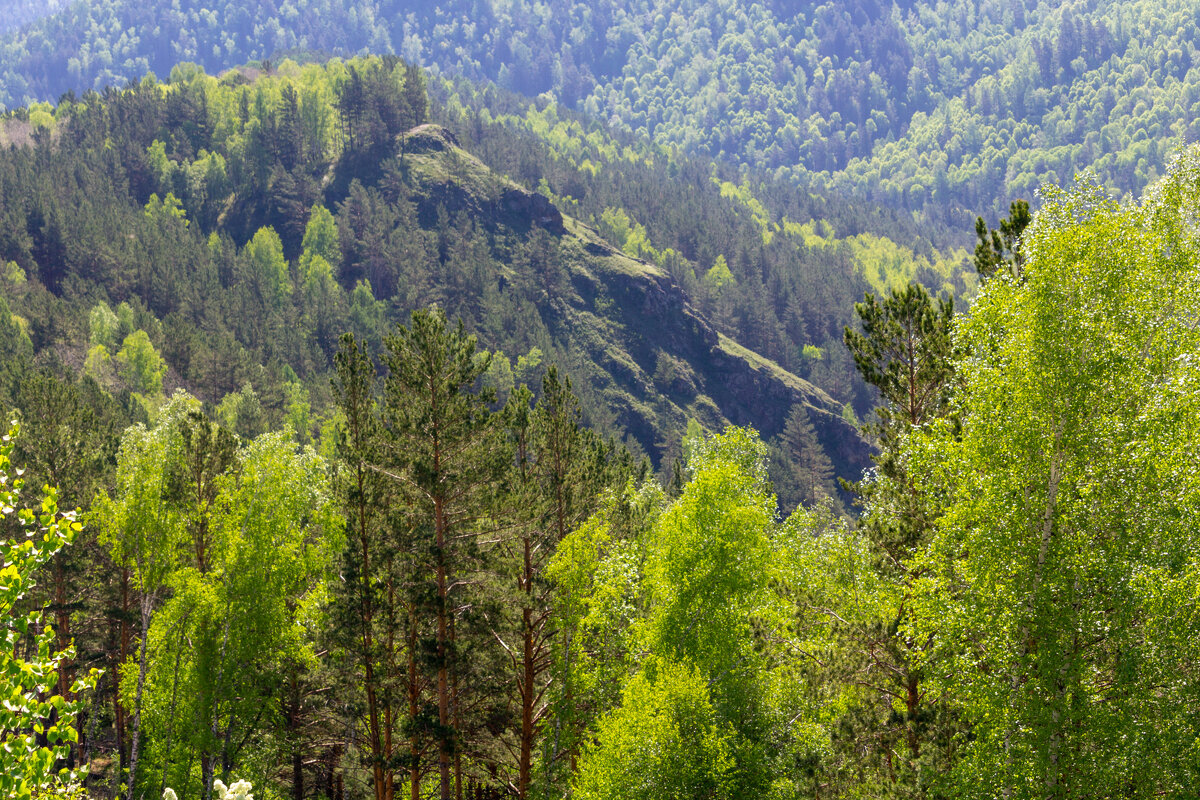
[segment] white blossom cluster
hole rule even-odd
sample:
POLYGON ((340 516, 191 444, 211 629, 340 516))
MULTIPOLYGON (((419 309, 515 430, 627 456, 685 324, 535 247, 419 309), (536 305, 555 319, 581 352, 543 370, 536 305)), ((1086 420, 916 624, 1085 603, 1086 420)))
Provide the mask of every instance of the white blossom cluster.
POLYGON ((250 782, 245 780, 237 781, 227 788, 221 780, 215 780, 214 785, 219 800, 254 800, 252 793, 251 795, 252 786, 250 782))
MULTIPOLYGON (((243 780, 237 781, 228 787, 218 778, 213 784, 218 800, 254 800, 252 793, 252 785, 249 781, 243 780)), ((170 788, 165 788, 163 794, 163 800, 179 800, 174 790, 170 788)))

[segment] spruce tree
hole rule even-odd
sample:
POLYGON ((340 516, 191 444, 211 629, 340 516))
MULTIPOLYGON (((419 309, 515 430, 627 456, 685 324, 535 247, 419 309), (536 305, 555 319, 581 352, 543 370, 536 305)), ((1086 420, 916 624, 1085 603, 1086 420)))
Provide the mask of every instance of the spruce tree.
POLYGON ((808 411, 803 404, 795 404, 789 413, 780 437, 792 467, 799 493, 800 502, 810 507, 831 495, 833 468, 829 458, 819 442, 808 411))

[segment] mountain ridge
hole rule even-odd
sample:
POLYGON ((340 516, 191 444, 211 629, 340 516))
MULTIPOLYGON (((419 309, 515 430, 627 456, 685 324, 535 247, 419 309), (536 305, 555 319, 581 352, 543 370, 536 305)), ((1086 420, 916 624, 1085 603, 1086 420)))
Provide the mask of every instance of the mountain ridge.
MULTIPOLYGON (((682 439, 691 419, 712 431, 731 423, 753 425, 770 438, 797 404, 818 424, 816 434, 842 477, 857 478, 868 463, 866 444, 842 415, 845 402, 727 337, 731 326, 714 326, 678 277, 695 274, 679 255, 655 264, 561 210, 548 192, 522 186, 460 147, 450 130, 429 124, 421 72, 393 59, 353 59, 250 75, 239 72, 217 78, 193 69, 168 85, 149 81, 59 107, 52 132, 0 153, 0 184, 6 188, 0 209, 11 235, 0 238, 0 257, 22 282, 1 287, 14 313, 26 321, 35 352, 62 351, 137 416, 153 409, 155 393, 176 385, 191 389, 243 435, 289 420, 303 441, 321 436, 332 410, 328 379, 341 332, 350 330, 378 355, 383 336, 413 310, 434 303, 462 321, 496 357, 488 379, 503 394, 519 381, 536 388, 549 363, 572 380, 586 423, 667 471, 682 456, 682 439), (127 337, 141 331, 140 351, 164 359, 160 375, 129 385, 121 366, 127 337), (355 140, 341 135, 348 120, 358 126, 355 140)), ((718 311, 729 303, 718 291, 718 311)))
POLYGON ((613 404, 620 423, 659 460, 669 448, 652 446, 664 433, 653 420, 665 414, 681 430, 691 418, 713 431, 727 424, 754 425, 766 438, 779 434, 790 407, 799 403, 818 416, 817 435, 842 477, 857 478, 869 464, 868 449, 851 424, 841 417, 841 405, 819 388, 715 330, 695 309, 686 294, 664 269, 618 250, 591 228, 558 210, 547 198, 494 175, 481 161, 461 149, 450 130, 429 122, 401 135, 397 142, 416 192, 410 195, 425 218, 435 216, 435 206, 457 211, 473 209, 486 220, 489 213, 520 229, 522 220, 559 237, 567 248, 574 241, 586 258, 569 261, 570 290, 550 300, 558 319, 549 325, 552 334, 566 338, 572 351, 589 355, 630 397, 644 401, 661 394, 668 406, 651 415, 639 403, 613 404), (577 331, 597 328, 597 318, 619 323, 612 333, 620 336, 626 360, 577 331), (691 375, 655 388, 657 360, 665 356, 680 361, 691 375), (449 176, 456 172, 470 177, 457 182, 449 176), (452 191, 460 202, 446 205, 452 191))

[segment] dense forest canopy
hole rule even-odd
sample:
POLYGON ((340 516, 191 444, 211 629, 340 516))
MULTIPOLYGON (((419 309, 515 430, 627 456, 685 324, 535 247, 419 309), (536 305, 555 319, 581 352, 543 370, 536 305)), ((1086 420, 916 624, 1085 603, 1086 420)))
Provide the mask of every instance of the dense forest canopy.
MULTIPOLYGON (((865 513, 852 525, 827 499, 779 515, 768 470, 769 449, 753 429, 730 427, 717 436, 688 431, 682 469, 667 488, 580 423, 580 405, 555 369, 545 372, 538 395, 516 385, 502 406, 482 379, 494 361, 439 309, 419 309, 383 341, 384 376, 378 376, 370 345, 347 333, 338 347, 332 391, 339 411, 325 456, 297 442, 297 429, 241 435, 183 392, 157 402, 149 423, 126 428, 114 456, 100 416, 120 413, 87 378, 57 391, 96 395, 73 409, 66 439, 35 413, 0 449, 3 486, 24 452, 39 478, 59 471, 80 491, 96 486, 81 525, 47 496, 40 515, 22 511, 21 480, 3 495, 5 517, 46 534, 4 551, 11 576, 0 602, 34 609, 9 635, 17 667, 56 670, 54 689, 15 682, 11 726, 63 712, 53 740, 15 739, 14 797, 87 760, 94 796, 171 792, 181 798, 254 791, 265 797, 760 797, 1188 797, 1197 781, 1196 587, 1195 470, 1198 257, 1194 221, 1200 151, 1189 149, 1138 204, 1119 204, 1093 183, 1053 193, 1023 233, 1020 260, 990 275, 971 311, 956 317, 917 286, 860 305, 861 332, 846 338, 865 379, 882 390, 879 469, 861 487, 865 513), (915 404, 888 349, 908 335, 921 347, 915 404), (108 669, 94 695, 74 679, 94 664, 108 669), (44 607, 57 623, 34 638, 44 607)), ((121 321, 97 315, 98 336, 121 321)))
POLYGON ((630 3, 508 2, 357 0, 347 3, 298 0, 278 4, 241 0, 184 0, 169 6, 144 0, 97 0, 75 4, 8 35, 0 46, 0 102, 11 107, 139 79, 150 69, 163 76, 179 61, 194 61, 213 71, 300 50, 339 54, 392 52, 442 72, 490 81, 530 96, 544 92, 615 127, 689 150, 768 170, 800 185, 823 186, 928 214, 966 230, 981 209, 997 213, 1044 182, 1066 181, 1089 165, 1112 189, 1137 193, 1159 174, 1180 140, 1195 140, 1200 73, 1192 62, 1198 24, 1194 7, 1180 0, 1103 0, 1097 3, 975 0, 969 3, 836 0, 815 4, 645 0, 630 3))
POLYGON ((950 798, 1191 798, 1200 779, 1197 486, 1200 145, 1192 145, 1196 12, 1180 3, 829 2, 799 9, 779 3, 353 2, 262 4, 101 0, 62 7, 16 5, 0 47, 0 251, 0 409, 13 409, 0 440, 0 794, 18 799, 347 800, 950 798))
MULTIPOLYGON (((885 289, 915 278, 958 295, 973 285, 962 250, 940 253, 907 216, 812 194, 797 197, 776 181, 751 182, 656 145, 616 137, 560 108, 464 83, 434 82, 428 105, 421 73, 395 60, 335 61, 322 65, 287 62, 210 77, 193 64, 176 67, 166 84, 149 77, 134 86, 8 115, 0 130, 10 141, 30 143, 5 154, 10 235, 2 255, 13 275, 8 304, 27 327, 33 351, 82 366, 104 386, 147 397, 185 387, 252 431, 308 409, 294 424, 316 438, 329 411, 327 378, 340 331, 351 330, 371 341, 417 306, 435 301, 467 322, 489 348, 505 351, 489 381, 533 381, 548 364, 558 364, 574 381, 588 423, 670 471, 689 417, 716 431, 729 422, 752 423, 775 439, 796 402, 814 408, 816 434, 841 478, 857 479, 866 452, 851 426, 874 402, 840 341, 854 302, 867 288, 885 289), (396 137, 431 116, 461 136, 434 133, 396 137), (133 352, 161 356, 131 368, 133 352)), ((774 476, 788 503, 795 503, 794 482, 785 468, 774 476)), ((777 442, 776 463, 788 462, 787 449, 777 442)))

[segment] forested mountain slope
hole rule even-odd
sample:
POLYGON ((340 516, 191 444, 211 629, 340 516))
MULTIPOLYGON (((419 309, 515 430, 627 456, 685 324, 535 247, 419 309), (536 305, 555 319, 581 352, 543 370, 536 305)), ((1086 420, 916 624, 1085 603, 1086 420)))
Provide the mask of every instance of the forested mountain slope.
POLYGON ((51 15, 67 5, 66 0, 8 0, 3 7, 4 14, 0 21, 0 33, 7 33, 23 27, 35 21, 51 15))
POLYGON ((726 0, 637 0, 633 3, 514 2, 375 0, 292 0, 279 4, 245 0, 184 0, 169 6, 144 0, 100 0, 78 4, 11 35, 0 45, 0 101, 11 106, 139 78, 150 68, 164 75, 178 61, 193 60, 212 70, 299 49, 337 53, 394 52, 447 73, 487 79, 529 95, 551 91, 563 102, 619 127, 667 143, 934 215, 966 230, 979 210, 999 211, 1046 180, 1069 180, 1075 171, 1094 165, 1102 181, 1122 191, 1138 191, 1160 171, 1180 137, 1195 138, 1200 75, 1192 61, 1197 39, 1197 11, 1183 0, 1100 0, 1096 3, 980 0, 964 3, 839 0, 804 6, 775 2, 744 4, 726 0))
MULTIPOLYGON (((552 363, 573 380, 588 423, 666 468, 676 457, 689 419, 715 431, 731 422, 756 425, 767 437, 778 434, 794 405, 804 411, 841 476, 857 477, 866 463, 866 449, 840 401, 715 329, 668 270, 607 242, 598 233, 464 151, 445 128, 426 124, 427 102, 421 73, 394 59, 303 66, 287 64, 271 75, 237 71, 218 80, 197 70, 177 70, 169 86, 151 80, 59 107, 47 127, 9 118, 5 135, 30 137, 31 144, 0 153, 4 232, 0 261, 8 265, 4 292, 21 328, 10 328, 10 349, 79 366, 136 415, 160 393, 181 385, 211 404, 232 428, 248 436, 288 419, 304 441, 317 435, 328 410, 329 376, 341 331, 351 330, 378 352, 382 336, 413 309, 436 301, 499 352, 486 379, 505 398, 516 382, 535 383, 552 363)), ((844 291, 858 291, 854 268, 846 264, 844 291)), ((693 262, 676 252, 671 263, 691 274, 693 262)), ((555 173, 526 148, 532 169, 555 173)))
POLYGON ((672 276, 718 329, 817 385, 865 415, 876 399, 862 382, 841 339, 845 325, 852 321, 853 305, 867 289, 881 293, 915 279, 936 290, 958 297, 972 293, 976 277, 963 248, 937 250, 932 242, 947 235, 935 226, 918 224, 909 214, 868 203, 848 201, 835 194, 796 192, 794 185, 759 174, 740 176, 732 167, 689 156, 633 135, 622 135, 550 101, 536 101, 466 81, 433 81, 434 117, 454 130, 489 166, 544 194, 630 256, 653 262, 672 276))

